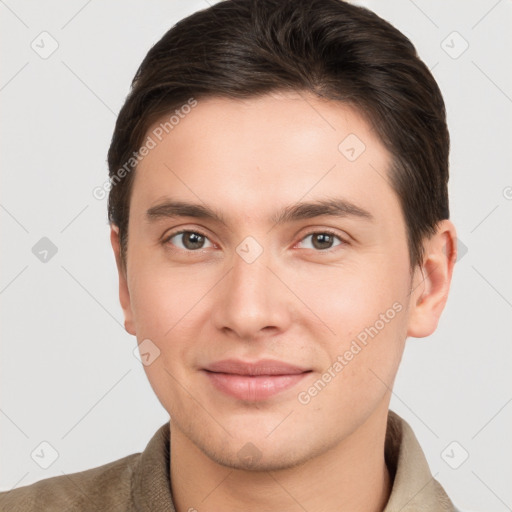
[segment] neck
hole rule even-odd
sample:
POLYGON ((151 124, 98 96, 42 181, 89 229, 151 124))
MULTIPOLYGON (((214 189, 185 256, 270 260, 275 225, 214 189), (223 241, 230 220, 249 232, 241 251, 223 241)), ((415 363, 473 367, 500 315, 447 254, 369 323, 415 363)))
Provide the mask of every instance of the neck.
POLYGON ((243 510, 248 512, 266 510, 298 510, 333 512, 382 512, 389 498, 392 483, 384 458, 384 449, 387 413, 387 407, 385 411, 377 411, 353 433, 332 449, 295 467, 277 471, 251 471, 235 469, 217 464, 204 454, 172 422, 170 473, 174 505, 177 512, 188 512, 192 510, 233 512, 243 510))

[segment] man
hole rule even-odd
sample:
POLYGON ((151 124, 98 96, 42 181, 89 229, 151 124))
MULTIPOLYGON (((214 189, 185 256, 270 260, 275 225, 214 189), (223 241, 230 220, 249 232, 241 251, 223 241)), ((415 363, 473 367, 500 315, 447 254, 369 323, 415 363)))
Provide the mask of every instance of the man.
POLYGON ((135 75, 131 91, 119 115, 109 152, 111 240, 119 272, 119 294, 127 332, 137 337, 149 382, 171 419, 154 434, 145 451, 84 472, 51 478, 0 495, 0 510, 164 510, 214 512, 277 510, 398 512, 455 510, 448 496, 432 475, 410 426, 387 408, 407 337, 426 337, 434 332, 447 299, 456 253, 456 232, 450 221, 447 192, 449 141, 443 99, 436 82, 406 37, 370 11, 336 0, 226 0, 179 22, 151 49, 135 75))

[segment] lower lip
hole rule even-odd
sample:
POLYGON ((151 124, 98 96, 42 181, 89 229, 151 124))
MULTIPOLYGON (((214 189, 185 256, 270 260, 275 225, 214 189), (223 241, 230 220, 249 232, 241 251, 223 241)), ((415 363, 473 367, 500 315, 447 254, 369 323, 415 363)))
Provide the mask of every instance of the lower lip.
POLYGON ((220 373, 206 371, 204 372, 215 387, 219 390, 229 395, 242 400, 255 401, 261 401, 288 389, 294 386, 306 376, 309 372, 297 374, 281 375, 247 376, 234 374, 220 373))

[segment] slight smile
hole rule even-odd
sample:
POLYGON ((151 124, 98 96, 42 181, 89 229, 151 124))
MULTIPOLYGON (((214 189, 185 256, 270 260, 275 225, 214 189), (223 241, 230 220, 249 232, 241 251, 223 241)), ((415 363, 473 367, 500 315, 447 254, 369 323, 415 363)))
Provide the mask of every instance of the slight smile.
POLYGON ((266 359, 255 362, 245 362, 238 360, 230 359, 214 363, 203 369, 205 374, 216 389, 235 398, 248 401, 261 401, 286 390, 294 386, 313 370, 278 361, 266 359))

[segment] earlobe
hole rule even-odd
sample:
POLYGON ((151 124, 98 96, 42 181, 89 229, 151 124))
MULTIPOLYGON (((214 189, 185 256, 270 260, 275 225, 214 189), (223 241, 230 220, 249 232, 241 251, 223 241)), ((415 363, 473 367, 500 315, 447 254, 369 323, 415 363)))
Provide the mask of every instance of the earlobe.
POLYGON ((456 242, 456 231, 452 222, 448 220, 443 220, 438 225, 436 233, 425 242, 425 253, 422 265, 415 271, 410 299, 410 315, 407 335, 420 338, 431 335, 437 327, 439 319, 447 301, 457 251, 456 242))
POLYGON ((118 226, 111 224, 111 229, 110 238, 115 257, 119 279, 119 299, 124 315, 124 325, 127 332, 135 336, 136 334, 133 320, 133 316, 127 278, 127 272, 122 263, 120 245, 119 230, 118 226))

